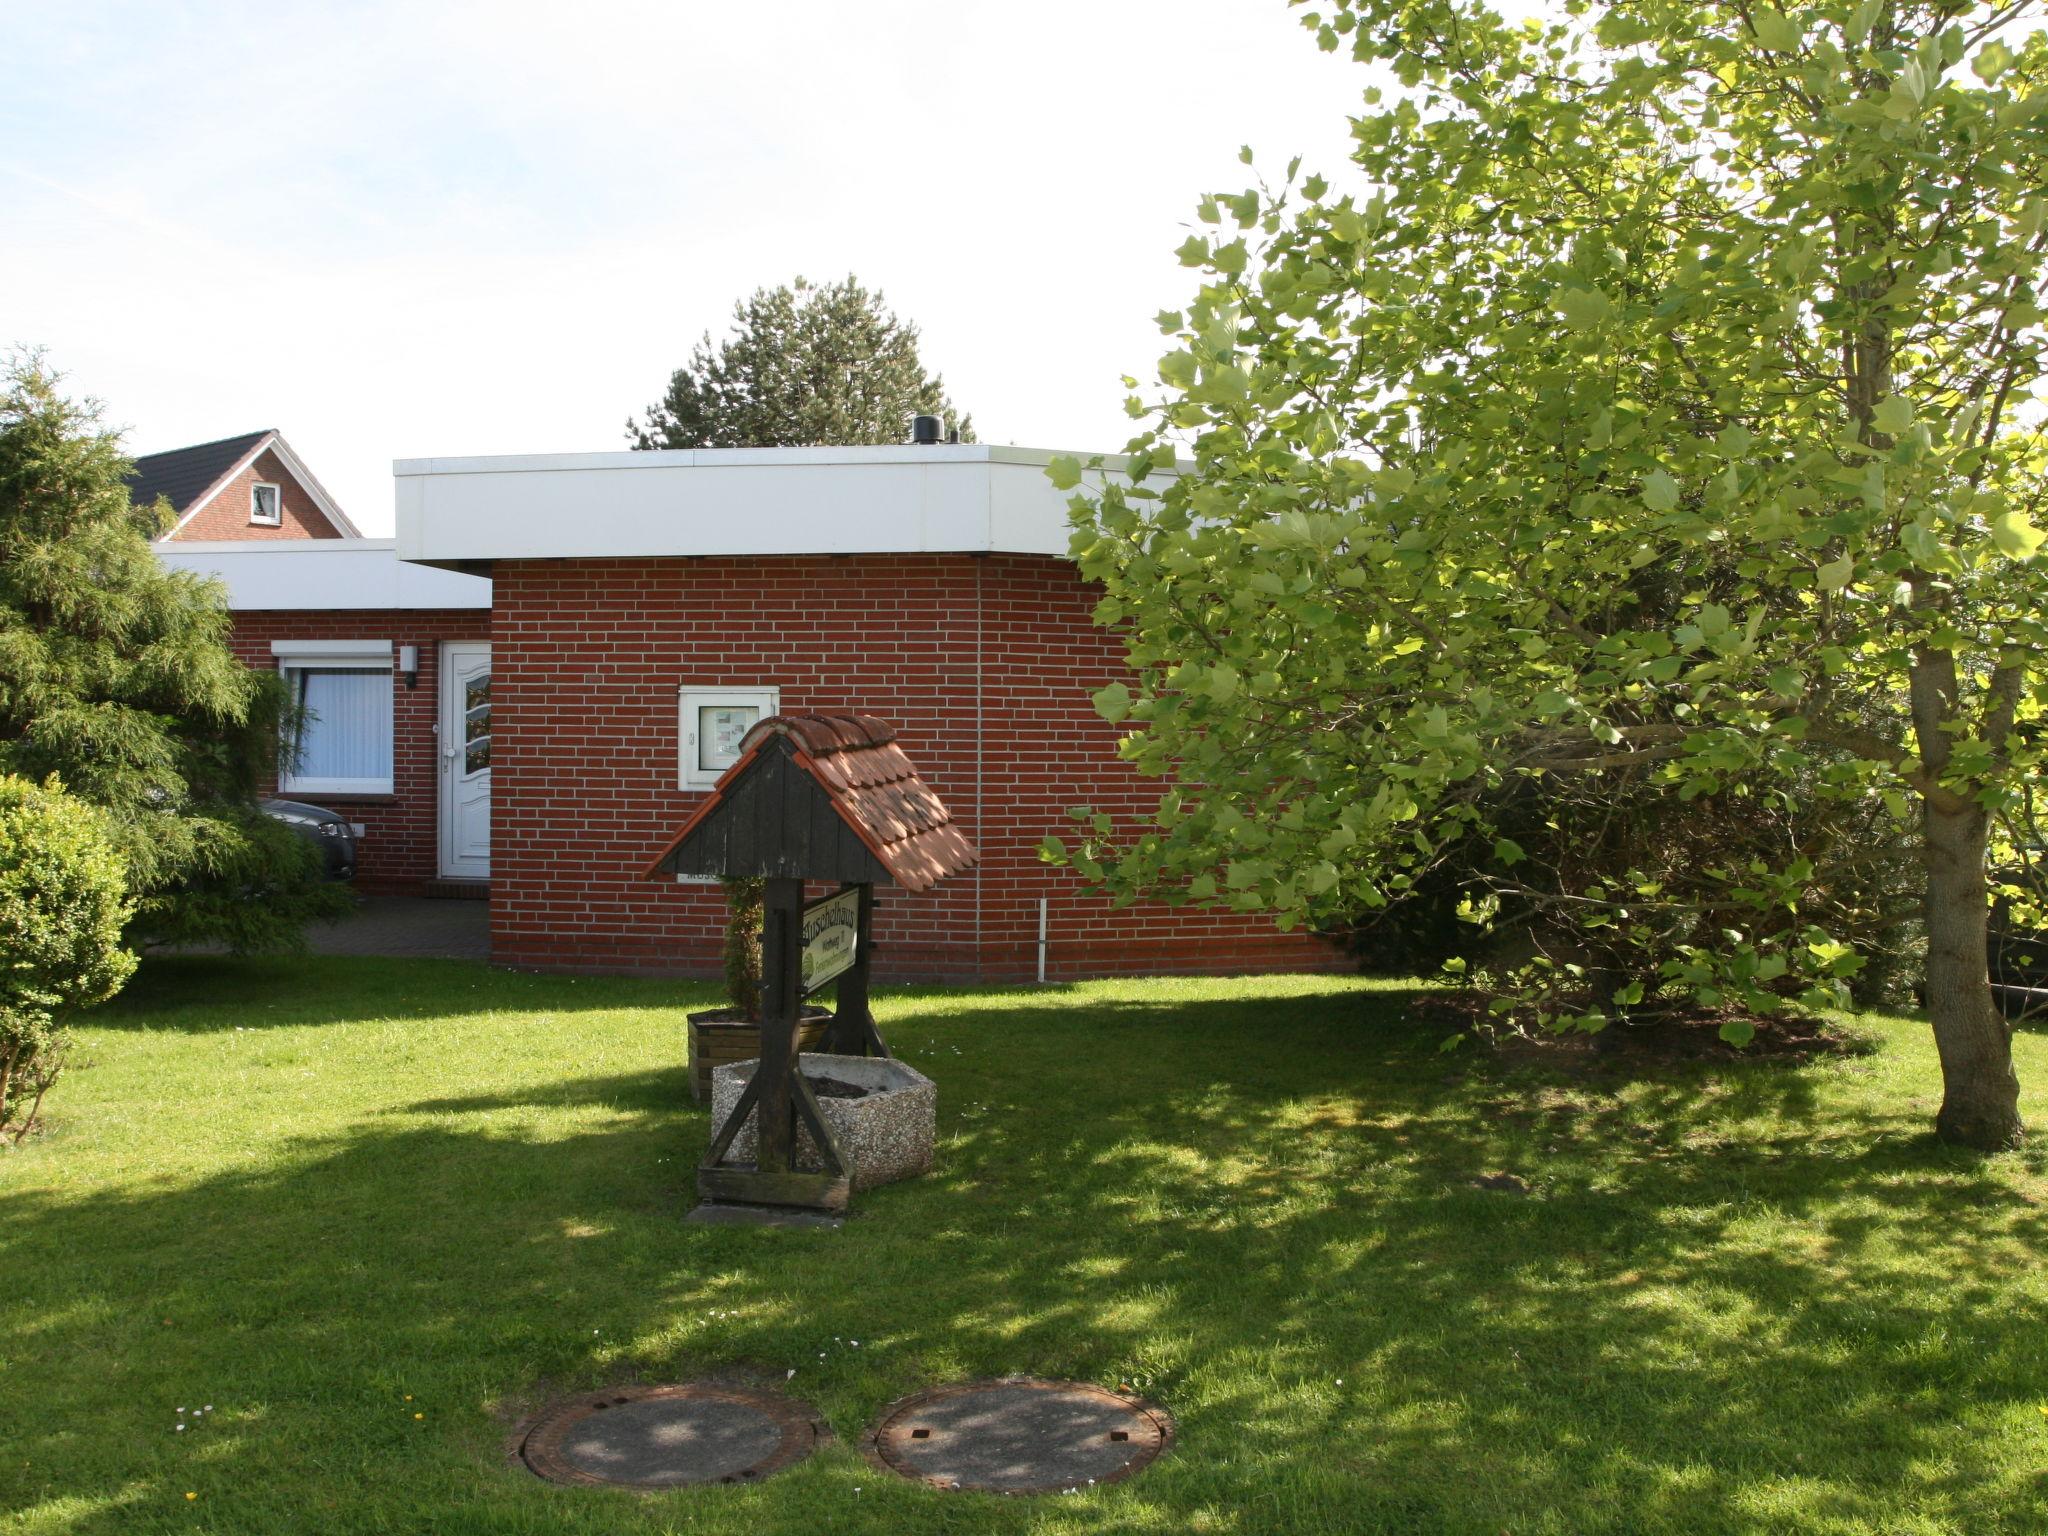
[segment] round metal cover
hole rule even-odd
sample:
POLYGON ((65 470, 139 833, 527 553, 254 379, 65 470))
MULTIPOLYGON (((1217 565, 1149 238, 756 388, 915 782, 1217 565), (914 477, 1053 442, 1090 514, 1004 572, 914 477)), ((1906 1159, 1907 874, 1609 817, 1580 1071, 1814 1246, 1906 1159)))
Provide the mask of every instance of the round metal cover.
POLYGON ((886 1410, 869 1436, 869 1456, 885 1469, 944 1488, 1018 1494, 1054 1492, 1116 1481, 1138 1472, 1159 1455, 1172 1438, 1172 1420, 1163 1410, 1090 1384, 1018 1378, 933 1389, 907 1398, 886 1410))
POLYGON ((528 1467, 543 1478, 560 1483, 662 1489, 695 1484, 757 1482, 809 1455, 826 1431, 809 1407, 776 1394, 742 1388, 696 1383, 623 1389, 580 1396, 551 1408, 527 1433, 520 1452, 528 1467))

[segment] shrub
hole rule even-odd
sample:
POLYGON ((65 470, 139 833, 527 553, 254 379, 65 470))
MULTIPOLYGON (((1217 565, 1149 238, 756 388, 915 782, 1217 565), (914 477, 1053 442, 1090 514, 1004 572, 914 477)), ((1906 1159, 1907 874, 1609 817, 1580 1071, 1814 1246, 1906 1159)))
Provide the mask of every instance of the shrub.
MULTIPOLYGON (((1351 941, 1364 969, 1390 974, 1429 974, 1457 956, 1469 981, 1491 996, 1534 995, 1558 1017, 1640 1022, 1692 1009, 1698 1000, 1686 979, 1688 954, 1727 941, 1725 929, 1739 924, 1747 937, 1775 946, 1803 941, 1811 928, 1857 951, 1846 978, 1858 1006, 1897 1006, 1911 1003, 1914 949, 1920 935, 1919 866, 1904 827, 1881 806, 1798 793, 1728 792, 1680 801, 1638 776, 1616 772, 1598 778, 1530 778, 1488 803, 1488 827, 1507 843, 1473 835, 1445 845, 1434 864, 1411 878, 1390 906, 1360 924, 1351 941), (1796 900, 1759 913, 1733 891, 1770 870, 1801 871, 1796 900), (1597 891, 1624 891, 1634 898, 1615 905, 1585 899, 1597 891)), ((1764 991, 1795 996, 1801 983, 1789 975, 1755 982, 1764 991)))
POLYGON ((114 996, 133 971, 136 959, 119 944, 131 907, 126 894, 126 873, 101 811, 67 793, 54 776, 40 786, 17 776, 0 777, 0 1129, 18 1143, 33 1125, 45 1094, 62 1071, 67 1043, 62 1026, 67 1014, 114 996))
POLYGON ((765 882, 758 877, 728 877, 721 880, 728 909, 724 946, 724 966, 727 995, 732 1008, 747 1021, 760 1018, 762 969, 762 934, 765 882))

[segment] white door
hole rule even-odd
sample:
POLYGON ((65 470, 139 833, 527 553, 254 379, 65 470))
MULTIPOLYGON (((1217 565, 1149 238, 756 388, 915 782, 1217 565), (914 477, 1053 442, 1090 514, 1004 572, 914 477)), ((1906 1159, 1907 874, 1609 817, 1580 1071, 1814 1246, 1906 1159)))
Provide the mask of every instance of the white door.
POLYGON ((488 642, 446 642, 441 648, 439 839, 440 874, 446 878, 487 879, 490 871, 490 772, 492 753, 491 648, 488 642))

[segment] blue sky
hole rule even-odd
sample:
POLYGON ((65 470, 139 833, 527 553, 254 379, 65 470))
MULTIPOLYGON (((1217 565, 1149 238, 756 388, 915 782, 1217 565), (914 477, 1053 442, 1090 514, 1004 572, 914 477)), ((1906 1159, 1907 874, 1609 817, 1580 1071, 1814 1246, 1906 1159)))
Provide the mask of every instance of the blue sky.
POLYGON ((761 284, 855 272, 923 328, 925 355, 989 441, 1113 449, 1127 436, 1119 374, 1149 373, 1160 346, 1149 317, 1190 290, 1171 253, 1200 193, 1247 184, 1235 151, 1249 142, 1275 171, 1295 152, 1337 181, 1364 72, 1317 49, 1284 0, 1038 0, 1034 3, 632 3, 80 4, 0 13, 10 90, 0 100, 0 343, 39 344, 142 453, 267 426, 280 427, 366 531, 389 530, 394 456, 610 449, 706 328, 721 329, 737 297, 761 284))

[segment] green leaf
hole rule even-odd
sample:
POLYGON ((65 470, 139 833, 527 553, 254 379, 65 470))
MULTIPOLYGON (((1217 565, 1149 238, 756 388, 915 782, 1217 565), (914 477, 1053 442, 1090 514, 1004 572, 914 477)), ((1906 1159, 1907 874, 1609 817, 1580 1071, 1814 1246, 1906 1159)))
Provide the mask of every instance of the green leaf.
POLYGON ((2016 509, 2008 509, 1993 519, 1990 526, 1992 538, 1999 551, 2012 559, 2027 560, 2032 558, 2048 536, 2035 526, 2024 513, 2016 509))
POLYGON ((1192 352, 1184 350, 1177 350, 1160 357, 1158 371, 1162 381, 1172 388, 1183 390, 1189 389, 1195 384, 1197 375, 1197 361, 1192 352))
POLYGON ((1205 264, 1209 257, 1209 245, 1207 239, 1198 235, 1191 235, 1175 252, 1182 266, 1199 267, 1205 264))
POLYGON ((2013 64, 2016 55, 2004 42, 1993 40, 1982 45, 1972 63, 1972 70, 1985 85, 1993 85, 2013 64))
POLYGON ((1522 846, 1510 838, 1498 837, 1494 844, 1494 853, 1497 860, 1504 865, 1510 867, 1526 859, 1526 853, 1522 846))
POLYGON ((1719 1037, 1728 1044, 1739 1049, 1748 1046, 1755 1037, 1756 1031, 1754 1023, 1746 1019, 1731 1019, 1722 1023, 1718 1031, 1719 1037))
POLYGON ((1901 395, 1894 394, 1887 397, 1877 405, 1872 414, 1871 425, 1878 431, 1887 435, 1896 436, 1905 432, 1913 425, 1915 412, 1912 402, 1901 395))
POLYGON ((1644 478, 1641 487, 1641 494, 1643 502, 1654 511, 1667 512, 1675 509, 1679 500, 1679 485, 1663 468, 1657 468, 1644 478))
POLYGON ((1569 327, 1576 330, 1591 329, 1606 320, 1612 312, 1612 305, 1606 295, 1596 287, 1566 286, 1552 295, 1552 302, 1569 327))
POLYGON ((1839 590, 1847 586, 1854 576, 1856 567, 1854 555, 1845 553, 1837 559, 1822 565, 1818 572, 1818 585, 1820 590, 1827 592, 1839 590))
POLYGON ((1131 691, 1124 683, 1116 682, 1108 685, 1092 695, 1092 701, 1097 712, 1103 719, 1112 723, 1121 722, 1129 715, 1132 703, 1131 691))
POLYGON ((1752 22, 1757 40, 1764 48, 1780 53, 1793 53, 1798 51, 1803 40, 1800 28, 1781 12, 1760 7, 1752 13, 1752 22))
POLYGON ((1081 468, 1078 458, 1072 455, 1055 455, 1047 464, 1045 474, 1056 489, 1064 490, 1071 489, 1079 484, 1081 479, 1081 468))

